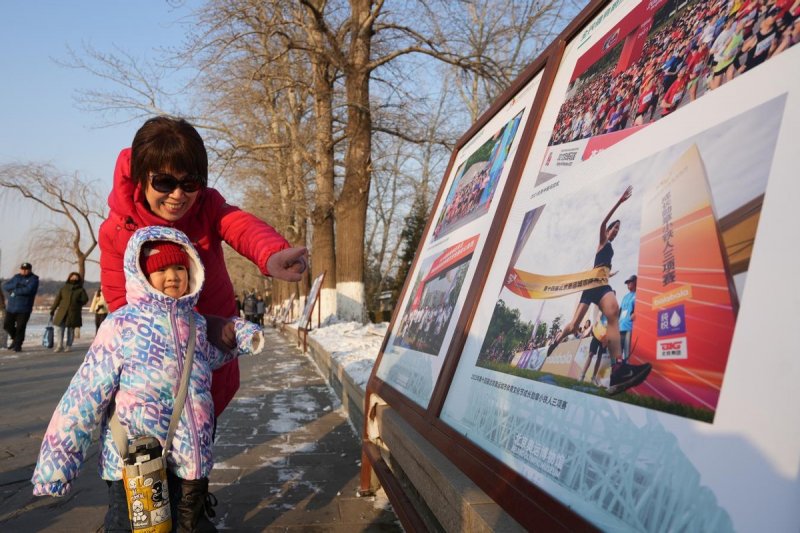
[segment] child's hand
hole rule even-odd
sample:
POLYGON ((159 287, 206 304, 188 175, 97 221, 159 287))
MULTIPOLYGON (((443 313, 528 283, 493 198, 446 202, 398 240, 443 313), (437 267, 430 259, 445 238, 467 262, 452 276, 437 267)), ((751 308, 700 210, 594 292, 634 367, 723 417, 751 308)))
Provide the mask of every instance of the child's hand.
POLYGON ((207 323, 207 336, 210 343, 222 351, 227 352, 234 350, 237 347, 234 323, 231 321, 222 317, 211 315, 205 315, 207 323))
POLYGON ((267 271, 271 277, 291 282, 295 282, 302 279, 302 275, 307 268, 307 249, 304 247, 297 247, 293 248, 288 248, 272 254, 267 261, 267 271))
POLYGON ((262 350, 265 345, 263 332, 259 331, 254 334, 251 342, 250 353, 254 355, 259 354, 262 350))

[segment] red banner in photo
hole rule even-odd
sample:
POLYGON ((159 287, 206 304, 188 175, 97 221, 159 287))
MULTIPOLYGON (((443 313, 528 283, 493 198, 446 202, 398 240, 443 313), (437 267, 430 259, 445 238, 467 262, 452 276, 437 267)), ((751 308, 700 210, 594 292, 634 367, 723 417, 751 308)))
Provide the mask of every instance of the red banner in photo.
POLYGON ((570 83, 580 76, 605 55, 610 52, 620 43, 624 43, 616 71, 621 71, 638 59, 642 51, 643 44, 652 25, 652 18, 656 12, 667 0, 644 0, 612 28, 579 58, 570 79, 570 83))
POLYGON ((474 251, 480 236, 476 235, 468 239, 460 242, 444 250, 434 261, 428 274, 419 282, 415 285, 416 289, 412 303, 411 309, 415 309, 419 306, 426 283, 453 265, 467 257, 474 252, 474 251))
POLYGON ((444 250, 440 255, 433 263, 430 271, 422 283, 434 278, 440 273, 467 256, 474 252, 479 236, 476 235, 471 238, 461 242, 444 250))
POLYGON ((694 144, 673 165, 664 177, 656 182, 647 192, 643 203, 636 306, 632 343, 632 359, 634 363, 649 362, 654 368, 645 384, 637 389, 638 393, 714 412, 718 401, 736 320, 737 300, 728 269, 703 163, 698 149, 694 144))
POLYGON ((586 144, 581 159, 584 161, 597 155, 604 150, 609 148, 633 134, 648 126, 650 124, 641 124, 643 125, 634 126, 627 129, 591 137, 586 144))

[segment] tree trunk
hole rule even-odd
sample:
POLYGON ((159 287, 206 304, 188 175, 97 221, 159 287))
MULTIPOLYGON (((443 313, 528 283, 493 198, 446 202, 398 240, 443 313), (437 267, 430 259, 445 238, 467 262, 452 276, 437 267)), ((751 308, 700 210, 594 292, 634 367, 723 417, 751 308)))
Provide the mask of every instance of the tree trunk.
MULTIPOLYGON (((321 315, 323 319, 337 314, 336 299, 336 253, 334 229, 335 174, 334 164, 333 103, 334 92, 333 81, 333 68, 325 52, 324 36, 318 20, 314 20, 308 27, 309 37, 314 50, 310 55, 312 66, 312 85, 315 120, 315 175, 316 193, 311 214, 312 226, 312 241, 311 274, 314 279, 325 271, 325 276, 320 293, 321 315)), ((324 10, 324 1, 318 8, 320 12, 324 10)))
POLYGON ((347 118, 346 135, 348 143, 345 155, 345 180, 336 208, 336 228, 337 258, 336 279, 338 316, 346 320, 366 321, 364 286, 364 242, 371 171, 371 120, 369 94, 369 67, 372 26, 371 12, 372 0, 351 0, 350 41, 349 54, 345 72, 345 86, 347 105, 347 118))
MULTIPOLYGON (((292 182, 292 198, 289 222, 290 231, 287 237, 294 247, 303 247, 308 245, 307 238, 307 231, 309 215, 308 202, 306 191, 305 176, 308 168, 304 163, 304 147, 305 143, 301 136, 303 108, 303 95, 291 87, 288 91, 289 103, 291 107, 290 120, 287 126, 290 142, 289 165, 288 172, 292 182)), ((310 289, 308 270, 298 284, 298 290, 300 294, 307 295, 310 289)))

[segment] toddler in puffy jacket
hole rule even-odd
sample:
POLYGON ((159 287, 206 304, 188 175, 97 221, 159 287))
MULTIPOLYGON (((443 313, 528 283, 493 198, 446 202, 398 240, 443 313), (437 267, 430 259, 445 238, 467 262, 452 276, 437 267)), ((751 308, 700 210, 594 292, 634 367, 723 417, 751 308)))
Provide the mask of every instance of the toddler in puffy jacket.
POLYGON ((105 521, 106 531, 130 531, 127 501, 122 480, 123 460, 108 426, 110 404, 113 400, 117 417, 130 438, 145 436, 156 437, 164 447, 174 403, 180 384, 190 332, 189 317, 193 313, 196 324, 196 345, 185 403, 166 459, 174 530, 215 530, 202 511, 208 491, 208 476, 212 468, 213 403, 210 391, 212 371, 244 353, 259 353, 263 345, 260 327, 235 317, 237 349, 228 353, 221 352, 207 340, 205 319, 194 308, 204 281, 204 270, 198 255, 186 236, 173 228, 153 226, 137 230, 128 243, 124 258, 127 305, 110 314, 101 325, 84 361, 77 371, 56 409, 45 434, 32 480, 35 495, 63 496, 67 493, 87 454, 93 429, 101 424, 99 472, 109 485, 109 508, 105 521))

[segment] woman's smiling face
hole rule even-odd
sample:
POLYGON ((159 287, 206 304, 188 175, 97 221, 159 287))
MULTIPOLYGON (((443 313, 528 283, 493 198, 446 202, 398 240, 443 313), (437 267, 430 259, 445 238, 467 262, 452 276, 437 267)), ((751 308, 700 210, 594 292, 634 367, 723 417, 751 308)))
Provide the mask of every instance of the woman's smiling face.
POLYGON ((185 192, 182 187, 177 187, 170 192, 166 193, 160 192, 154 189, 152 185, 152 178, 157 174, 170 174, 179 180, 186 179, 187 172, 164 172, 158 173, 150 172, 145 190, 145 198, 152 212, 156 215, 169 222, 175 222, 182 218, 189 210, 197 199, 199 190, 192 192, 185 192))

